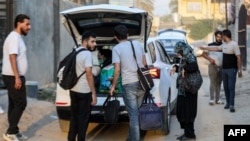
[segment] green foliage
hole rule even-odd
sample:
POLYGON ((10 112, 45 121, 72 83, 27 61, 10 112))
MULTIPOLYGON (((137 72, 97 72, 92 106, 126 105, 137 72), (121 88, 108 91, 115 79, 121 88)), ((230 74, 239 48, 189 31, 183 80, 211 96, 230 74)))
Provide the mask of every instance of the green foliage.
POLYGON ((213 20, 208 19, 206 20, 201 20, 191 25, 187 26, 188 30, 190 30, 189 37, 194 40, 197 40, 205 38, 209 33, 214 31, 213 26, 213 20))
POLYGON ((161 22, 167 23, 168 22, 173 22, 171 15, 172 14, 167 14, 169 15, 164 15, 160 17, 161 22))

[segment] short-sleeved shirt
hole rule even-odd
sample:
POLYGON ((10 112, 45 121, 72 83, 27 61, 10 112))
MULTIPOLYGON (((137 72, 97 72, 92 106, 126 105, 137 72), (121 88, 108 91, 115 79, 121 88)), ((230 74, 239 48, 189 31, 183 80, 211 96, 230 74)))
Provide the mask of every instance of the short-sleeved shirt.
MULTIPOLYGON (((81 52, 77 54, 76 59, 76 70, 77 76, 80 76, 84 71, 85 73, 85 71, 87 67, 91 67, 93 66, 92 59, 92 55, 90 51, 86 50, 87 51, 81 51, 81 52)), ((72 91, 82 93, 87 93, 91 92, 86 76, 86 72, 85 74, 81 76, 77 83, 71 90, 72 91)), ((78 50, 82 47, 80 47, 75 50, 78 50)))
MULTIPOLYGON (((210 56, 213 60, 214 59, 216 65, 218 66, 222 66, 222 61, 223 55, 222 51, 217 51, 219 52, 213 51, 208 51, 209 58, 210 56)), ((208 47, 220 46, 222 43, 214 42, 209 44, 208 43, 208 47)))
POLYGON ((9 57, 9 55, 14 54, 18 55, 17 56, 17 66, 18 72, 20 76, 25 76, 25 75, 27 71, 28 66, 26 52, 26 46, 20 34, 14 31, 12 31, 7 37, 4 43, 3 48, 3 60, 2 73, 3 75, 7 75, 14 76, 14 73, 12 69, 9 57))
MULTIPOLYGON (((115 46, 112 50, 112 63, 120 63, 121 68, 122 84, 127 84, 131 83, 136 82, 138 81, 137 70, 137 66, 133 53, 132 47, 130 41, 124 41, 126 42, 121 42, 115 46)), ((145 54, 144 51, 143 47, 139 41, 133 41, 133 45, 134 47, 138 65, 140 66, 138 67, 143 67, 143 55, 145 54)))
POLYGON ((224 42, 221 46, 218 47, 222 50, 223 54, 223 63, 222 68, 226 69, 235 68, 237 69, 237 58, 236 56, 240 55, 240 51, 239 47, 237 43, 233 41, 231 41, 227 43, 224 42))

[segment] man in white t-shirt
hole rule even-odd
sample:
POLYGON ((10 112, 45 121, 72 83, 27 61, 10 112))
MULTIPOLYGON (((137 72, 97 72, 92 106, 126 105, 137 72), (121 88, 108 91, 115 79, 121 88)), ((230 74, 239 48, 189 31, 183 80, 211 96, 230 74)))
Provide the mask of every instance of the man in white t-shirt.
POLYGON ((112 50, 112 62, 114 65, 115 69, 114 76, 112 84, 110 91, 110 95, 112 95, 115 90, 116 86, 118 83, 118 79, 121 72, 122 82, 122 94, 125 105, 128 112, 129 120, 130 120, 129 127, 129 132, 127 137, 127 141, 138 141, 140 140, 139 117, 139 112, 138 110, 142 102, 145 91, 143 91, 139 83, 139 81, 137 75, 137 62, 139 67, 143 67, 146 66, 146 60, 144 50, 142 46, 139 41, 132 41, 134 48, 137 61, 134 57, 131 43, 127 40, 128 34, 128 30, 126 26, 122 25, 119 25, 114 28, 114 32, 116 40, 119 42, 112 50))
POLYGON ((75 141, 77 137, 77 141, 85 141, 89 118, 91 113, 91 105, 95 105, 97 102, 95 85, 94 84, 94 80, 92 72, 93 61, 92 58, 92 53, 89 51, 93 51, 96 46, 96 34, 92 32, 88 31, 82 34, 82 46, 75 49, 78 50, 82 48, 88 49, 86 51, 82 51, 76 55, 76 72, 78 76, 84 72, 85 70, 85 74, 81 76, 76 85, 70 90, 71 108, 71 114, 70 125, 68 135, 68 141, 75 141))
MULTIPOLYGON (((219 104, 223 104, 223 103, 220 99, 220 94, 222 79, 221 69, 222 63, 222 55, 223 55, 221 51, 216 51, 218 52, 212 51, 203 51, 203 57, 209 61, 210 63, 208 66, 208 73, 210 81, 210 85, 209 89, 210 95, 210 99, 209 103, 210 105, 214 105, 214 103, 219 104)), ((210 46, 220 46, 222 43, 222 32, 220 31, 216 31, 214 34, 215 38, 215 42, 208 44, 208 48, 210 46)))
POLYGON ((19 132, 18 124, 21 117, 26 107, 27 103, 26 91, 25 84, 25 76, 28 66, 26 54, 26 46, 21 36, 22 35, 26 36, 31 28, 30 19, 27 15, 20 14, 15 17, 14 25, 15 29, 8 35, 4 43, 3 48, 3 56, 2 77, 5 85, 8 91, 9 104, 8 109, 8 120, 9 126, 7 130, 3 135, 3 138, 8 141, 17 141, 27 139, 27 138, 19 132))

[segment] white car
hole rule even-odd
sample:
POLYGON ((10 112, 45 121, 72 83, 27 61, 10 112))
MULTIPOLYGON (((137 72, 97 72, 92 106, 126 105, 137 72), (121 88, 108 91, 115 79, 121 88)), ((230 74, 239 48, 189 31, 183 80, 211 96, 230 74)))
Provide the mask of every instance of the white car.
MULTIPOLYGON (((164 48, 168 53, 171 58, 171 59, 176 56, 176 53, 174 51, 174 47, 177 42, 182 41, 186 43, 188 43, 186 38, 186 34, 187 34, 185 30, 177 29, 165 29, 160 31, 159 30, 157 38, 163 44, 164 48)), ((193 53, 197 56, 201 56, 202 52, 200 49, 195 46, 191 44, 189 45, 193 48, 193 53)))
MULTIPOLYGON (((97 43, 98 47, 105 47, 110 49, 117 44, 116 40, 114 38, 113 29, 116 25, 121 24, 126 25, 128 29, 129 33, 129 39, 136 39, 140 41, 143 45, 146 51, 148 49, 146 45, 147 38, 149 34, 152 21, 152 17, 150 17, 146 11, 139 9, 113 5, 102 4, 100 5, 84 6, 70 9, 60 12, 64 19, 64 24, 66 28, 70 33, 72 35, 76 45, 80 44, 81 37, 81 33, 85 31, 94 31, 97 35, 97 43)), ((171 64, 166 64, 168 67, 163 68, 164 64, 158 64, 151 61, 150 62, 151 58, 148 58, 150 54, 147 52, 147 56, 148 65, 152 67, 151 72, 155 76, 154 80, 155 86, 151 91, 155 99, 155 101, 163 110, 163 115, 165 118, 163 125, 163 131, 168 134, 169 130, 169 114, 170 110, 168 109, 171 101, 175 96, 169 95, 172 93, 170 72, 171 64)), ((56 101, 55 103, 59 119, 59 123, 62 131, 67 131, 70 117, 70 102, 69 91, 63 89, 57 84, 56 97, 56 101)), ((96 122, 101 123, 105 122, 103 116, 103 110, 102 106, 108 94, 108 93, 99 92, 97 88, 97 104, 92 107, 90 122, 96 122)), ((118 122, 128 121, 128 117, 127 113, 121 94, 118 94, 118 98, 120 102, 119 117, 118 122)), ((170 109, 173 109, 172 105, 170 109)))

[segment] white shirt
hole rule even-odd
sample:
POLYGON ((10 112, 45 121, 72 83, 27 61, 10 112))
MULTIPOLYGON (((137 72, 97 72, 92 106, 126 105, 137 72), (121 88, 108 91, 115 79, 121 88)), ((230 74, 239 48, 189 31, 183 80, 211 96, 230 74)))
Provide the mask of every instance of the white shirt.
MULTIPOLYGON (((83 93, 87 93, 91 92, 86 76, 85 68, 88 67, 92 67, 93 65, 92 59, 92 55, 90 51, 86 50, 84 51, 82 51, 77 54, 76 59, 76 70, 77 76, 79 76, 84 72, 85 72, 84 75, 82 75, 79 79, 77 83, 71 90, 75 92, 83 93)), ((79 47, 75 50, 78 50, 82 47, 79 47)))
MULTIPOLYGON (((129 41, 125 41, 127 42, 122 42, 118 44, 113 48, 112 53, 112 63, 120 63, 121 67, 122 85, 127 84, 139 81, 138 79, 137 72, 137 67, 135 59, 133 55, 133 52, 131 44, 129 41)), ((139 67, 143 67, 143 55, 145 54, 144 51, 143 47, 140 42, 136 41, 133 41, 133 44, 135 51, 137 62, 139 67)))
POLYGON ((17 54, 17 66, 18 72, 20 76, 24 76, 26 74, 28 66, 26 54, 26 46, 20 34, 14 31, 12 31, 7 37, 4 43, 3 48, 3 59, 2 74, 5 75, 9 75, 14 76, 14 73, 12 69, 9 57, 12 54, 17 54))

